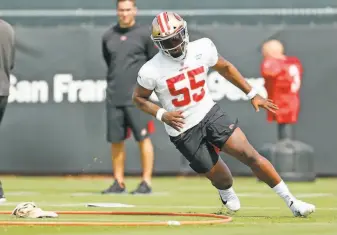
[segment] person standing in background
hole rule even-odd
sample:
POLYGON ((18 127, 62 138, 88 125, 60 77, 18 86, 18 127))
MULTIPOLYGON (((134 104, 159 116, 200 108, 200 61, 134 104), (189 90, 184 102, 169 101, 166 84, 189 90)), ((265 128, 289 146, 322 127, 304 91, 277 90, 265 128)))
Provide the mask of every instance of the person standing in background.
MULTIPOLYGON (((5 21, 0 19, 0 125, 3 118, 7 104, 8 100, 10 84, 10 71, 14 68, 15 52, 15 47, 14 30, 10 24, 5 21)), ((0 203, 6 201, 3 190, 1 180, 0 183, 0 203)))
POLYGON ((152 142, 149 135, 154 131, 154 125, 152 117, 142 112, 133 105, 132 98, 133 89, 136 83, 137 75, 139 70, 144 63, 152 58, 158 52, 149 36, 150 28, 139 26, 135 19, 137 11, 135 0, 117 0, 117 12, 119 20, 117 24, 108 29, 104 34, 102 38, 102 49, 103 57, 108 69, 107 74, 106 106, 107 116, 107 141, 111 143, 112 159, 114 178, 114 183, 107 189, 102 192, 103 194, 116 193, 126 193, 126 188, 124 180, 125 150, 125 141, 130 135, 131 130, 139 146, 143 171, 142 181, 138 187, 132 194, 147 194, 152 192, 151 181, 153 169, 154 153, 152 142))

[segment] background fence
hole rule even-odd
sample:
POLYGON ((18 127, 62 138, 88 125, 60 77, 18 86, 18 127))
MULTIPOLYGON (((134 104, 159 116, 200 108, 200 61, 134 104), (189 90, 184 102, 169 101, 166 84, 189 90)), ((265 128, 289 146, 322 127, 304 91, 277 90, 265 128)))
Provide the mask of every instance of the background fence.
MULTIPOLYGON (((18 42, 18 49, 16 67, 13 71, 10 103, 1 127, 0 144, 0 173, 49 174, 92 173, 111 173, 110 149, 105 140, 105 111, 104 107, 105 77, 105 68, 101 55, 101 34, 115 19, 110 1, 84 1, 28 1, 18 1, 2 0, 0 14, 5 19, 15 25, 18 42), (76 12, 73 8, 82 8, 87 10, 76 12)), ((235 64, 250 82, 264 93, 263 80, 258 72, 261 59, 259 49, 262 42, 272 36, 284 42, 288 53, 298 56, 302 60, 305 71, 301 93, 302 105, 299 121, 294 130, 295 138, 313 146, 315 150, 315 160, 316 171, 320 174, 337 175, 337 143, 336 139, 337 127, 337 92, 337 34, 334 9, 337 5, 336 1, 320 1, 321 5, 315 1, 282 1, 273 6, 267 1, 253 1, 260 4, 251 5, 249 1, 242 0, 231 3, 220 1, 210 1, 207 7, 212 9, 205 11, 202 1, 187 1, 179 10, 184 11, 190 24, 192 40, 206 36, 214 40, 220 53, 235 64), (289 6, 289 2, 293 2, 293 7, 304 8, 311 7, 318 8, 301 14, 292 10, 281 10, 276 8, 289 6), (273 9, 266 10, 261 8, 272 8, 279 13, 269 14, 273 9), (320 8, 331 5, 331 9, 320 8)), ((240 124, 251 142, 258 148, 267 142, 276 142, 276 125, 266 123, 265 112, 255 113, 240 91, 222 79, 215 73, 210 72, 208 81, 213 97, 225 111, 239 118, 240 124)), ((156 121, 157 130, 153 139, 155 147, 155 173, 177 173, 181 166, 180 155, 169 141, 162 125, 156 121)), ((179 7, 170 1, 160 1, 165 5, 161 5, 156 1, 139 1, 140 12, 139 21, 144 24, 151 21, 154 9, 179 7)), ((137 147, 134 141, 128 141, 126 172, 137 173, 141 170, 137 147)), ((251 174, 247 167, 223 154, 224 160, 228 163, 235 174, 251 174)))

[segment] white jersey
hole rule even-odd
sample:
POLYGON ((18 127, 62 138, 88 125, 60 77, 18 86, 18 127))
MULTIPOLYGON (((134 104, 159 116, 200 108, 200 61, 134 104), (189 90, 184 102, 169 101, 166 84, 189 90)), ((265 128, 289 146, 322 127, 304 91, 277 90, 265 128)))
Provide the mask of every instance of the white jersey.
POLYGON ((161 53, 159 53, 143 65, 139 72, 137 80, 140 86, 150 90, 154 90, 158 98, 164 109, 168 111, 182 111, 185 118, 185 125, 179 132, 165 123, 166 132, 171 136, 176 136, 198 124, 206 115, 215 104, 208 89, 206 80, 209 68, 215 65, 218 60, 218 53, 216 47, 210 39, 204 38, 198 40, 188 43, 187 54, 185 59, 181 62, 174 61, 161 53))

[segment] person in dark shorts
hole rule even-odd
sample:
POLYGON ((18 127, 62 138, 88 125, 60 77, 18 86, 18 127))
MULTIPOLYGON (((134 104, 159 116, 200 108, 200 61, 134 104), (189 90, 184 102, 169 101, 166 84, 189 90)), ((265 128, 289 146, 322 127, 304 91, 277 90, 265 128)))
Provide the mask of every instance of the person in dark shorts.
POLYGON ((133 102, 144 112, 152 115, 163 123, 171 141, 190 163, 191 168, 197 173, 204 174, 218 191, 222 204, 234 212, 240 210, 241 206, 240 201, 233 188, 233 178, 229 169, 217 152, 219 150, 226 153, 240 161, 250 168, 257 178, 266 183, 284 201, 295 217, 305 217, 315 211, 315 206, 297 199, 291 192, 271 163, 257 152, 249 142, 245 134, 238 125, 238 121, 232 118, 217 105, 212 98, 206 82, 208 69, 213 69, 246 94, 256 112, 262 108, 272 112, 277 112, 278 108, 271 100, 263 98, 245 79, 234 65, 219 55, 217 48, 211 39, 205 37, 194 41, 189 40, 187 24, 177 13, 164 11, 157 15, 152 22, 152 31, 151 38, 160 50, 158 54, 143 65, 138 74, 136 87, 133 94, 133 102), (154 91, 163 107, 161 107, 150 101, 149 98, 154 91))
MULTIPOLYGON (((8 100, 10 84, 10 71, 14 68, 15 52, 15 42, 14 44, 15 39, 14 30, 10 24, 5 21, 0 19, 0 124, 2 122, 7 104, 8 100)), ((5 201, 4 192, 0 181, 0 203, 5 201)))
POLYGON ((158 52, 149 36, 149 27, 144 27, 137 24, 135 20, 137 9, 135 4, 135 0, 117 0, 117 13, 119 18, 119 22, 107 30, 102 37, 102 51, 105 62, 108 68, 107 75, 106 105, 107 121, 107 141, 111 143, 112 156, 114 179, 114 183, 107 189, 102 192, 103 194, 116 193, 126 193, 126 188, 124 180, 125 148, 124 142, 132 133, 139 146, 143 171, 142 180, 137 189, 132 192, 134 194, 147 194, 152 192, 151 182, 154 158, 154 152, 152 143, 150 136, 154 131, 154 123, 151 116, 142 112, 133 105, 132 100, 132 92, 135 85, 138 71, 141 66, 158 52))
POLYGON ((209 172, 218 161, 219 159, 219 154, 220 150, 234 131, 238 125, 238 119, 234 120, 221 110, 217 104, 216 103, 206 115, 197 125, 189 129, 180 135, 178 136, 170 136, 170 140, 176 147, 187 159, 190 163, 190 167, 196 172, 202 174, 209 172))

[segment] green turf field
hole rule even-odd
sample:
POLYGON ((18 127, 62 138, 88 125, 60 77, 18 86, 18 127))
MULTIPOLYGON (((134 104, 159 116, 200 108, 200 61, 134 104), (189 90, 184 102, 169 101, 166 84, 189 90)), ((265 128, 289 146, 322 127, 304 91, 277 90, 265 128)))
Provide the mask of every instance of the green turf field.
MULTIPOLYGON (((316 212, 308 218, 293 218, 291 213, 282 200, 277 197, 268 187, 252 178, 235 178, 235 188, 241 200, 242 209, 233 216, 233 221, 228 224, 220 225, 205 225, 158 227, 41 227, 34 226, 24 227, 0 226, 0 235, 29 234, 50 235, 54 234, 65 235, 79 234, 84 235, 139 234, 165 234, 192 234, 261 235, 261 233, 276 235, 294 234, 299 235, 337 235, 337 179, 319 179, 314 183, 293 183, 289 185, 294 194, 300 198, 316 205, 316 212)), ((19 202, 32 201, 45 210, 64 211, 94 210, 109 211, 148 211, 171 212, 194 212, 211 213, 226 212, 222 207, 216 191, 204 178, 155 178, 153 183, 154 189, 154 195, 148 196, 116 195, 100 195, 98 192, 105 188, 111 183, 111 179, 101 178, 21 177, 1 177, 7 194, 8 202, 0 206, 0 211, 11 211, 19 202), (125 204, 135 206, 130 208, 87 208, 86 203, 101 203, 105 202, 125 204)), ((53 219, 52 221, 96 222, 127 221, 133 222, 148 221, 190 220, 196 218, 189 218, 162 216, 116 216, 60 215, 59 219, 53 219)), ((128 178, 126 182, 129 190, 133 189, 138 182, 136 178, 128 178)), ((23 219, 16 219, 6 215, 0 215, 0 221, 28 221, 23 219)))

